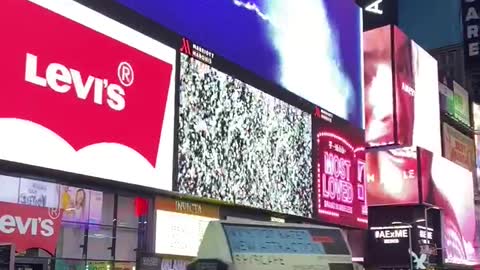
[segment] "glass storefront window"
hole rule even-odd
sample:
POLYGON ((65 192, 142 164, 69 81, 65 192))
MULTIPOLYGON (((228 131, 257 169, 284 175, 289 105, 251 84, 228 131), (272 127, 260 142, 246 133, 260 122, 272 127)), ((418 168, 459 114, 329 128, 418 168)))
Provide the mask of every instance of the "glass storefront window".
POLYGON ((115 259, 122 261, 136 261, 136 249, 137 245, 136 245, 138 238, 138 231, 134 229, 124 228, 117 228, 116 243, 116 250, 115 259))
POLYGON ((113 232, 112 227, 101 226, 97 225, 89 225, 88 238, 87 257, 88 259, 105 260, 113 259, 112 253, 113 243, 113 232))
POLYGON ((114 266, 114 270, 135 270, 136 264, 133 262, 115 262, 114 266))
POLYGON ((2 187, 0 190, 0 201, 10 203, 18 203, 18 192, 20 184, 20 178, 16 177, 6 176, 0 175, 0 183, 2 183, 2 187))
POLYGON ((113 270, 113 262, 111 261, 88 261, 87 263, 86 270, 113 270))
POLYGON ((114 216, 115 195, 111 193, 103 193, 103 196, 102 200, 101 205, 98 205, 98 201, 96 204, 92 200, 91 203, 91 208, 97 208, 101 209, 101 220, 98 222, 91 222, 94 223, 98 223, 104 225, 111 225, 113 224, 114 216))
POLYGON ((129 197, 119 196, 118 199, 118 222, 117 224, 119 227, 138 228, 138 217, 136 216, 135 207, 135 198, 133 197, 129 197))
MULTIPOLYGON (((144 243, 145 225, 139 226, 138 210, 136 204, 138 198, 134 196, 130 197, 96 190, 25 178, 0 175, 0 181, 2 188, 0 192, 0 202, 37 207, 42 208, 61 209, 63 214, 60 221, 60 229, 55 231, 58 235, 55 254, 52 261, 52 268, 63 270, 113 270, 114 266, 119 269, 128 270, 133 269, 135 264, 138 243, 144 243)), ((37 248, 33 248, 22 256, 27 257, 50 257, 46 252, 37 248)))
POLYGON ((56 259, 55 262, 55 270, 84 270, 85 268, 85 261, 81 260, 70 260, 60 259, 56 259))
POLYGON ((83 258, 83 247, 85 239, 85 229, 86 225, 77 223, 64 222, 60 233, 57 247, 56 256, 60 258, 66 258, 79 259, 83 258))
POLYGON ((22 178, 20 180, 20 185, 18 193, 18 203, 21 204, 33 206, 54 208, 58 207, 59 191, 58 185, 53 183, 22 178))

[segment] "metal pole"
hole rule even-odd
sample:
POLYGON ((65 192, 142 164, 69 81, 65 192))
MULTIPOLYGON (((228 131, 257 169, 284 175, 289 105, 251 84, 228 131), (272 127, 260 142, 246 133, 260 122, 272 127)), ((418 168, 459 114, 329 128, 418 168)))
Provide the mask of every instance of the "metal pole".
MULTIPOLYGON (((425 207, 424 212, 425 225, 426 235, 426 242, 427 240, 430 245, 430 240, 428 238, 429 229, 428 224, 428 210, 430 210, 430 207, 425 207)), ((428 255, 427 254, 426 266, 428 267, 429 265, 430 256, 428 255)), ((432 234, 433 236, 433 233, 432 234)), ((433 242, 433 239, 432 240, 433 242)))
POLYGON ((409 251, 410 265, 410 269, 413 270, 413 261, 411 251, 413 254, 412 245, 412 225, 409 225, 409 251))
POLYGON ((428 212, 429 208, 427 207, 425 207, 424 211, 425 227, 428 228, 428 212))

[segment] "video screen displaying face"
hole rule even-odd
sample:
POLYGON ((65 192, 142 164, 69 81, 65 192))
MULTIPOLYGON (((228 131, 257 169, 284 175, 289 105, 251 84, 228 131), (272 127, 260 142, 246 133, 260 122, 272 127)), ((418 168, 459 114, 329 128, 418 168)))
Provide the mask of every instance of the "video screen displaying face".
POLYGON ((308 217, 312 216, 312 176, 311 153, 312 149, 311 132, 311 115, 302 111, 243 82, 195 59, 182 54, 181 61, 178 136, 178 169, 177 186, 179 192, 237 204, 308 217))
POLYGON ((414 147, 418 146, 437 153, 441 153, 439 106, 438 102, 430 102, 439 99, 437 63, 435 59, 397 28, 392 26, 386 26, 364 33, 364 57, 365 65, 364 72, 365 94, 365 128, 367 145, 371 147, 388 146, 414 147))
POLYGON ((414 69, 412 61, 412 42, 404 33, 397 28, 393 28, 394 37, 393 41, 394 47, 394 77, 396 101, 396 120, 397 144, 404 146, 411 146, 413 142, 413 132, 415 117, 415 97, 416 93, 415 88, 416 84, 415 83, 414 69))
POLYGON ((395 138, 394 102, 393 87, 393 71, 391 39, 392 37, 390 25, 370 31, 364 33, 363 37, 364 49, 364 73, 365 95, 365 138, 368 146, 379 146, 392 145, 396 143, 395 138))
POLYGON ((367 228, 368 210, 366 194, 365 163, 365 152, 363 131, 352 128, 342 121, 336 121, 334 117, 330 123, 322 117, 313 119, 314 141, 314 173, 316 188, 316 207, 318 219, 329 223, 338 224, 359 228, 367 228))
POLYGON ((474 197, 472 176, 471 172, 452 162, 438 155, 433 154, 423 149, 420 153, 422 161, 422 190, 424 202, 438 207, 442 210, 443 216, 443 237, 444 259, 445 263, 464 264, 472 263, 477 261, 475 243, 476 237, 474 197))
POLYGON ((368 195, 367 197, 369 206, 392 205, 419 204, 418 168, 417 155, 417 149, 414 147, 406 147, 404 148, 394 149, 386 151, 370 152, 366 154, 368 187, 367 186, 368 195))

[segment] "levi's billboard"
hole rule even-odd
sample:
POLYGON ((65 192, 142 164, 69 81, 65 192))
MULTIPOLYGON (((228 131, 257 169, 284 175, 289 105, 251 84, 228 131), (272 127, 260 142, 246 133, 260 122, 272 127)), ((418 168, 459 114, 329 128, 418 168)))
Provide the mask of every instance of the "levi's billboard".
POLYGON ((62 211, 58 209, 38 207, 0 202, 0 242, 7 243, 14 243, 17 252, 24 252, 29 249, 38 248, 42 249, 53 255, 55 254, 59 232, 61 225, 61 217, 62 211))
POLYGON ((313 147, 314 177, 315 181, 314 190, 315 197, 314 201, 315 215, 318 219, 329 223, 336 224, 358 228, 367 228, 368 218, 368 209, 366 197, 365 168, 365 151, 363 130, 356 129, 341 119, 325 111, 317 110, 312 121, 314 138, 313 147))
POLYGON ((418 146, 436 153, 441 153, 439 109, 439 102, 431 102, 439 100, 437 64, 436 60, 395 26, 385 26, 364 33, 364 58, 365 66, 364 71, 365 93, 365 134, 368 147, 395 147, 418 146))
POLYGON ((15 25, 15 27, 2 27, 0 33, 6 39, 0 52, 2 84, 0 94, 0 159, 163 189, 171 189, 173 140, 173 102, 175 50, 157 42, 73 1, 19 0, 7 0, 2 3, 0 19, 1 25, 15 25))

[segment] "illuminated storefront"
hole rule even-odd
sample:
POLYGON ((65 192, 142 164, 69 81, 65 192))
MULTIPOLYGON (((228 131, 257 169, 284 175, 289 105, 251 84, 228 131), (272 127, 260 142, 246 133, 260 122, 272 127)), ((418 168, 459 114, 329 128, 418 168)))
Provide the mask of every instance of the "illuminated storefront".
POLYGON ((138 244, 145 241, 148 203, 148 199, 104 190, 96 190, 21 177, 0 176, 2 183, 10 183, 0 189, 0 242, 13 243, 17 251, 17 264, 28 261, 39 264, 49 258, 56 258, 49 263, 56 265, 54 269, 83 269, 87 267, 91 269, 132 269, 135 264, 138 244))

